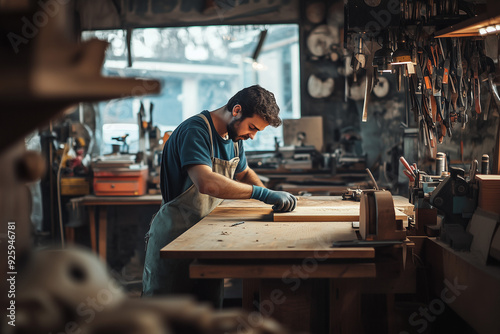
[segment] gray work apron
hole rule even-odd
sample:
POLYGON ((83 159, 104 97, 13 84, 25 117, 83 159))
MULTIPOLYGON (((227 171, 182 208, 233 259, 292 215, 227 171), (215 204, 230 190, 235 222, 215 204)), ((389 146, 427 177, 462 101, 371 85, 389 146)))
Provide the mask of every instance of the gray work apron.
MULTIPOLYGON (((192 259, 160 259, 160 250, 179 236, 215 209, 223 201, 221 199, 200 193, 197 188, 188 177, 182 194, 170 201, 163 204, 152 220, 149 231, 146 235, 146 251, 143 275, 143 296, 171 294, 196 294, 200 300, 212 301, 215 306, 220 306, 223 295, 223 281, 219 279, 215 280, 207 279, 189 279, 189 265, 192 259)), ((211 151, 212 171, 232 179, 239 161, 238 145, 234 142, 235 157, 229 161, 219 159, 214 157, 212 131, 210 124, 204 114, 198 114, 207 123, 211 145, 211 151)))

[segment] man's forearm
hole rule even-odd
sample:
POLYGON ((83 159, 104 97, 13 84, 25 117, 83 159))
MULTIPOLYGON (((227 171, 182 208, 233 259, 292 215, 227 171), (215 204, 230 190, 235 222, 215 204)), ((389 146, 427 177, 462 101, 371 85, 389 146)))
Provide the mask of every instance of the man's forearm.
POLYGON ((251 185, 237 181, 231 179, 217 173, 213 173, 210 177, 205 180, 200 187, 199 191, 205 194, 219 198, 224 199, 250 199, 253 189, 251 185))
POLYGON ((187 169, 188 175, 200 193, 223 199, 247 199, 251 197, 253 189, 251 185, 239 182, 217 173, 213 172, 210 166, 204 165, 192 165, 187 169))
POLYGON ((263 187, 265 187, 264 185, 257 174, 250 168, 247 168, 244 173, 243 177, 239 178, 239 181, 250 185, 255 185, 263 187))

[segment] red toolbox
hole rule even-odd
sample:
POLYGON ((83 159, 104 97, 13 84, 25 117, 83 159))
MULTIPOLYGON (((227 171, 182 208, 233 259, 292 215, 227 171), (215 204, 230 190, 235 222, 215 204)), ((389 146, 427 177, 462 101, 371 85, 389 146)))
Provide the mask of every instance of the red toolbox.
POLYGON ((148 171, 147 166, 139 165, 133 165, 126 167, 93 167, 94 173, 93 186, 95 195, 100 196, 138 196, 146 194, 147 189, 148 171))

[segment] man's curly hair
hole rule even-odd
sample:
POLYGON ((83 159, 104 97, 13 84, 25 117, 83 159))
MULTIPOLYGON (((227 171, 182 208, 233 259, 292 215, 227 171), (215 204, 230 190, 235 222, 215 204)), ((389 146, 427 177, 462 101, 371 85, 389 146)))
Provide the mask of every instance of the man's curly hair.
POLYGON ((252 117, 255 114, 259 115, 273 127, 278 127, 283 122, 279 117, 280 109, 277 104, 273 93, 265 89, 258 85, 254 85, 243 89, 230 98, 225 108, 230 112, 231 112, 234 106, 239 104, 242 108, 242 120, 248 117, 252 117))

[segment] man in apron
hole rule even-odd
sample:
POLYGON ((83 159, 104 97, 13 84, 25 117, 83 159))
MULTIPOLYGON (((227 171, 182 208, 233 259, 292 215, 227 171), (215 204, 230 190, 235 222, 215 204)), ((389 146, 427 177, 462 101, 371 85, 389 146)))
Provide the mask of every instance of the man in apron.
POLYGON ((163 204, 152 220, 146 239, 147 246, 143 276, 143 296, 174 294, 194 294, 201 300, 211 301, 216 307, 220 307, 223 295, 223 281, 206 279, 199 280, 189 279, 189 260, 167 259, 160 259, 160 250, 211 212, 224 199, 257 199, 273 206, 274 211, 286 212, 294 210, 297 198, 286 192, 269 190, 265 187, 256 174, 247 164, 242 141, 253 137, 269 125, 276 127, 280 125, 279 108, 272 93, 259 86, 255 85, 242 90, 232 97, 225 106, 210 112, 205 111, 182 122, 171 135, 164 147, 161 171, 161 187, 163 204))

